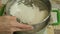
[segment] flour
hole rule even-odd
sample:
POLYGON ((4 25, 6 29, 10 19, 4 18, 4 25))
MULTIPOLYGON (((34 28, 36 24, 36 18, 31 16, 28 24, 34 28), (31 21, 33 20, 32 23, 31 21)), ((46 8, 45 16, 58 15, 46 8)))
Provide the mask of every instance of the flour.
POLYGON ((41 22, 47 17, 48 13, 46 10, 44 10, 40 11, 38 7, 34 6, 34 5, 33 3, 33 7, 29 7, 25 5, 22 3, 19 5, 18 4, 16 1, 11 7, 10 10, 10 14, 14 16, 15 16, 20 19, 21 22, 31 24, 29 25, 40 23, 41 22))

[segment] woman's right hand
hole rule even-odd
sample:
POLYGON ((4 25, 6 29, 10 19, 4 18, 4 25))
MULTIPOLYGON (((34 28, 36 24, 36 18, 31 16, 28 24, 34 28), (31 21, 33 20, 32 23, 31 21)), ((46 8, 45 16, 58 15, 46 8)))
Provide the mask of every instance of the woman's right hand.
POLYGON ((0 32, 5 32, 5 31, 9 32, 20 31, 32 30, 33 29, 32 26, 23 24, 21 24, 16 21, 16 17, 12 16, 0 16, 0 32))

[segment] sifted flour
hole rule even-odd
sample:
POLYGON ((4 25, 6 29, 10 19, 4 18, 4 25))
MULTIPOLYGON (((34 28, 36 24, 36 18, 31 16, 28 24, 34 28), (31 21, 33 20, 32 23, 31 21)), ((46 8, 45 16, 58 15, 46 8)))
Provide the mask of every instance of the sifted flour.
POLYGON ((10 14, 14 16, 15 16, 20 19, 21 22, 30 24, 30 25, 39 23, 43 21, 44 19, 45 18, 46 18, 48 14, 47 10, 42 10, 40 11, 38 7, 36 7, 33 3, 33 7, 29 7, 25 5, 22 3, 19 5, 18 4, 16 1, 10 8, 10 14))

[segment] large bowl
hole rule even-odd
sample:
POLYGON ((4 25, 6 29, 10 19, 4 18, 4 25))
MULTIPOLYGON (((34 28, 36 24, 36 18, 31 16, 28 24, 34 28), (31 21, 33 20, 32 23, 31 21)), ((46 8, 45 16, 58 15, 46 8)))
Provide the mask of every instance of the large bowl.
MULTIPOLYGON (((50 15, 51 5, 49 1, 50 0, 38 0, 40 1, 40 5, 43 7, 40 8, 44 7, 45 9, 46 11, 47 9, 48 14, 46 18, 40 23, 33 25, 31 25, 35 28, 31 31, 26 31, 22 32, 28 34, 37 32, 41 30, 47 26, 50 19, 50 15)), ((5 10, 8 15, 10 15, 10 14, 9 10, 12 5, 17 1, 15 0, 9 0, 6 6, 6 9, 5 10)), ((20 32, 15 32, 18 33, 20 32)))

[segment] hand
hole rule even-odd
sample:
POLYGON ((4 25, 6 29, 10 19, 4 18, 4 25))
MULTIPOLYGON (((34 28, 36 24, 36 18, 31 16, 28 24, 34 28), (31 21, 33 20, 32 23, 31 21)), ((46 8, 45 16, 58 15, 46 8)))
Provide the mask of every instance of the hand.
POLYGON ((20 31, 32 30, 32 26, 23 24, 21 24, 16 21, 16 17, 12 16, 0 16, 0 32, 5 32, 5 31, 9 32, 20 31))

